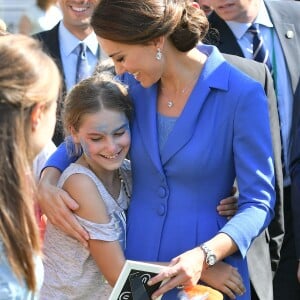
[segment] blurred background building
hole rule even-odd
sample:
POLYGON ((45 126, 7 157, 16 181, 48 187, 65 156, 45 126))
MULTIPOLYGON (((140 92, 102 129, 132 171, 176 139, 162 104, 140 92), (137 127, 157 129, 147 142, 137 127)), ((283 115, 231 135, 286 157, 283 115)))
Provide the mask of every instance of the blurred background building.
POLYGON ((26 34, 33 34, 40 31, 45 30, 51 29, 61 18, 61 13, 59 8, 56 4, 56 0, 0 0, 0 19, 4 20, 7 26, 7 30, 12 33, 20 32, 26 34))
POLYGON ((31 6, 35 4, 35 0, 0 0, 0 18, 6 22, 7 28, 8 31, 13 33, 18 32, 18 27, 20 19, 21 16, 26 9, 31 6))

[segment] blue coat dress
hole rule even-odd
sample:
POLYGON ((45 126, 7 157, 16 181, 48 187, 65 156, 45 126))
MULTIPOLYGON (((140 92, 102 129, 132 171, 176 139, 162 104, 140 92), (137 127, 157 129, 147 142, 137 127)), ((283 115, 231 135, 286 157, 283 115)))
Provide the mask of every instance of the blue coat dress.
MULTIPOLYGON (((197 48, 208 55, 208 59, 184 109, 178 119, 161 153, 159 151, 157 131, 157 84, 145 89, 129 74, 123 75, 122 80, 127 83, 135 106, 135 113, 132 123, 132 144, 130 152, 133 176, 133 191, 128 216, 126 258, 144 261, 169 261, 174 257, 205 242, 220 232, 228 234, 237 244, 239 251, 224 260, 237 268, 243 277, 247 292, 236 299, 250 299, 250 291, 247 267, 245 256, 251 242, 269 223, 272 217, 275 198, 273 160, 267 101, 264 91, 260 85, 227 63, 215 47, 202 45, 197 48), (236 177, 239 190, 238 213, 229 221, 217 213, 216 208, 220 200, 230 195, 236 177)), ((178 290, 174 290, 164 295, 163 299, 175 300, 178 290)))
MULTIPOLYGON (((198 49, 208 55, 208 59, 184 109, 177 121, 161 153, 159 151, 156 120, 157 120, 157 85, 144 89, 130 74, 125 74, 121 79, 128 84, 135 107, 135 113, 132 122, 132 143, 130 153, 133 177, 133 191, 127 219, 127 232, 126 255, 128 259, 147 261, 169 261, 174 257, 201 244, 220 232, 228 234, 237 244, 239 251, 224 260, 237 268, 242 276, 247 292, 236 299, 250 300, 249 278, 245 256, 251 242, 269 223, 274 214, 273 209, 275 200, 273 159, 267 102, 263 89, 260 85, 227 63, 216 48, 202 45, 198 49), (236 177, 239 190, 239 204, 238 213, 229 221, 217 213, 216 207, 221 199, 230 195, 236 177)), ((45 165, 55 167, 63 171, 71 161, 63 143, 45 165)), ((174 289, 163 296, 163 300, 177 300, 178 289, 174 289)))

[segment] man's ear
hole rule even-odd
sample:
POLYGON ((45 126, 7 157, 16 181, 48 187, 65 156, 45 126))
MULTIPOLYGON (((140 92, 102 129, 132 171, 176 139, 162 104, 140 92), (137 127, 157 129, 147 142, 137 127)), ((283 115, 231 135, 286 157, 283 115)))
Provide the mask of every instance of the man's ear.
POLYGON ((200 6, 198 2, 193 1, 191 4, 192 6, 198 9, 200 9, 200 6))

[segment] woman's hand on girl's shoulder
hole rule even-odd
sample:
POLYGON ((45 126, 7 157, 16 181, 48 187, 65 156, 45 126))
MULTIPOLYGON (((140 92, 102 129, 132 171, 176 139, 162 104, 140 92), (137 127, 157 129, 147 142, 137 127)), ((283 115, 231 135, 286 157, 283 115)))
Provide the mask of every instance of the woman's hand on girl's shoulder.
POLYGON ((56 184, 60 175, 60 173, 57 169, 53 168, 49 168, 43 175, 38 185, 37 200, 42 212, 46 215, 48 220, 55 226, 67 234, 73 237, 83 244, 87 249, 88 245, 87 241, 89 238, 87 232, 82 228, 72 213, 72 211, 78 209, 78 204, 71 198, 67 192, 60 188, 56 187, 55 183, 56 184))

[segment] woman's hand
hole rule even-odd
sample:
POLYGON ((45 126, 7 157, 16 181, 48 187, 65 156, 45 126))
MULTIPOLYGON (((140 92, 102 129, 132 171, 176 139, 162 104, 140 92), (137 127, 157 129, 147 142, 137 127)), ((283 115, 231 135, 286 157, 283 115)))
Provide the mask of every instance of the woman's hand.
POLYGON ((236 196, 235 195, 237 191, 237 188, 235 187, 232 188, 231 196, 227 198, 221 200, 217 208, 218 213, 223 216, 227 216, 227 219, 229 219, 235 215, 237 211, 238 205, 237 206, 238 201, 238 197, 236 196))
POLYGON ((78 204, 63 190, 55 186, 60 175, 59 170, 50 167, 44 170, 42 177, 38 185, 38 202, 41 209, 51 223, 67 234, 75 238, 80 242, 87 248, 88 246, 87 240, 89 239, 88 233, 82 228, 74 216, 71 211, 78 209, 78 204))
POLYGON ((210 268, 203 270, 201 278, 201 281, 205 282, 207 285, 216 289, 227 295, 231 299, 235 299, 237 295, 241 295, 245 292, 245 288, 241 277, 237 269, 226 263, 220 260, 217 264, 210 268))
POLYGON ((167 267, 160 273, 156 276, 151 279, 148 284, 152 285, 167 279, 167 280, 152 296, 152 300, 172 289, 181 286, 188 286, 197 284, 201 276, 203 268, 204 262, 204 254, 200 247, 197 247, 180 255, 173 259, 172 260, 168 267, 167 267))

